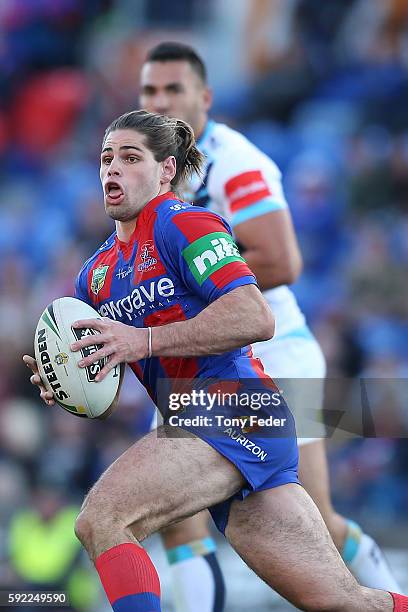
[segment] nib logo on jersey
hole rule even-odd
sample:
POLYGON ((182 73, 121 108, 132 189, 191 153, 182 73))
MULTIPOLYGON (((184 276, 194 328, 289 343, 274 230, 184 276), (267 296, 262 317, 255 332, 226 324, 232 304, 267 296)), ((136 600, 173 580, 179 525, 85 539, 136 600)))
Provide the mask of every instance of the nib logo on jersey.
POLYGON ((198 239, 184 249, 182 253, 188 265, 191 272, 200 286, 204 283, 210 275, 224 266, 232 262, 237 261, 243 262, 245 261, 241 256, 237 247, 232 238, 229 234, 222 232, 213 232, 198 239))

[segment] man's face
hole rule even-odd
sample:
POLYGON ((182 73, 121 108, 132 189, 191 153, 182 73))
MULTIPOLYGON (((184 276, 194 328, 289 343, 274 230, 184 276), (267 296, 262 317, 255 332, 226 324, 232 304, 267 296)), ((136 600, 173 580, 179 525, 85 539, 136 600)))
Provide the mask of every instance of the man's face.
POLYGON ((197 137, 204 128, 211 102, 211 93, 208 87, 204 84, 188 62, 183 60, 158 62, 158 61, 144 63, 141 73, 141 91, 140 102, 142 107, 151 112, 155 112, 184 120, 191 125, 197 137))
POLYGON ((110 133, 105 141, 101 155, 100 177, 104 193, 105 212, 116 221, 129 221, 135 219, 147 202, 158 195, 161 185, 160 180, 163 162, 157 162, 154 158, 153 154, 146 146, 144 136, 132 129, 119 129, 110 133))

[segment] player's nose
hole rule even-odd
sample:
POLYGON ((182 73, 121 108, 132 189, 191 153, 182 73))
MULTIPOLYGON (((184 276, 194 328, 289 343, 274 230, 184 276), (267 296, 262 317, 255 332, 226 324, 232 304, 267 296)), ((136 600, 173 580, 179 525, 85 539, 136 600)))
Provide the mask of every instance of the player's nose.
POLYGON ((110 176, 119 175, 120 173, 120 167, 118 161, 115 159, 113 159, 110 164, 107 171, 107 175, 110 176))
POLYGON ((170 107, 167 97, 165 95, 159 94, 153 98, 151 102, 152 106, 152 111, 161 114, 168 114, 170 107))

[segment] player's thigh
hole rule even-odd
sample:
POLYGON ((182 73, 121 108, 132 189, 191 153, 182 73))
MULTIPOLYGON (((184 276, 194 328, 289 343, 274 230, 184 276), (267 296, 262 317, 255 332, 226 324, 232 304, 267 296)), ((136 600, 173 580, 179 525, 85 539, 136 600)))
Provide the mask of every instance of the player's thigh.
POLYGON ((101 522, 105 516, 110 520, 112 516, 122 526, 138 525, 137 538, 142 539, 176 521, 192 515, 233 495, 242 487, 244 480, 241 474, 235 466, 205 442, 189 433, 173 427, 167 438, 163 427, 148 434, 123 453, 103 474, 91 490, 84 502, 83 512, 87 512, 87 506, 103 511, 99 515, 101 522))
POLYGON ((195 515, 164 528, 160 533, 164 544, 167 549, 182 545, 193 541, 205 538, 209 536, 209 514, 207 510, 205 510, 195 515))
POLYGON ((342 607, 336 608, 338 600, 350 605, 347 594, 351 599, 355 596, 357 584, 343 563, 330 537, 322 518, 315 505, 303 488, 295 484, 288 484, 282 486, 254 493, 245 498, 242 502, 234 501, 231 507, 226 533, 227 538, 238 553, 251 568, 266 582, 281 594, 303 609, 308 609, 304 602, 315 603, 317 596, 320 600, 335 606, 326 608, 342 610, 342 607))

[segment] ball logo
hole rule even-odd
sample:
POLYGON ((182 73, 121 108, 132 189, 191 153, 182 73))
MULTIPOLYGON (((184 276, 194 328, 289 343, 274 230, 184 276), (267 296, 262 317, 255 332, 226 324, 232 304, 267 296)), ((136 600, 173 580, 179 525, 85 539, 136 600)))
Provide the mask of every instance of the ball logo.
POLYGON ((49 353, 47 342, 48 342, 46 328, 42 329, 39 329, 36 339, 40 363, 44 374, 57 400, 65 400, 70 397, 68 393, 63 390, 53 367, 49 353))
MULTIPOLYGON (((97 375, 103 368, 108 359, 103 358, 85 368, 85 370, 88 382, 94 382, 97 375)), ((71 327, 73 333, 77 341, 89 335, 96 335, 99 333, 94 330, 89 328, 82 328, 78 329, 71 327)), ((94 353, 101 348, 101 345, 95 344, 94 345, 83 347, 80 352, 83 359, 94 353)))
POLYGON ((64 365, 68 363, 69 357, 66 353, 61 352, 55 356, 54 361, 57 365, 64 365))
POLYGON ((102 288, 105 282, 107 273, 109 268, 108 264, 103 266, 100 266, 94 269, 92 273, 91 288, 92 291, 96 296, 102 288))

